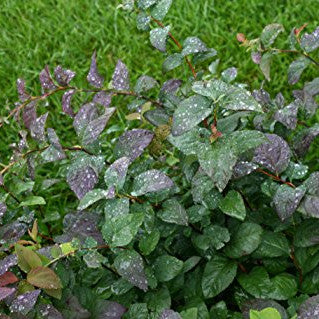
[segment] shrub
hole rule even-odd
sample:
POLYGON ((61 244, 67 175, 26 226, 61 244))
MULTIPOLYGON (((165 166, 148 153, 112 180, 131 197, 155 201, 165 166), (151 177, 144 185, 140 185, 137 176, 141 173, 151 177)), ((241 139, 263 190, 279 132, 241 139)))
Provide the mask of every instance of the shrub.
MULTIPOLYGON (((245 84, 235 82, 237 71, 233 66, 219 73, 217 54, 197 37, 188 37, 181 44, 162 21, 172 4, 172 0, 125 0, 121 8, 136 12, 138 29, 150 32, 150 41, 154 48, 164 52, 163 73, 183 65, 190 71, 184 79, 173 78, 163 82, 144 74, 131 86, 128 69, 119 59, 109 85, 98 68, 96 52, 93 54, 87 80, 90 88, 81 88, 71 84, 76 73, 57 65, 52 76, 47 66, 40 72, 41 96, 31 96, 23 79, 17 81, 19 101, 1 123, 2 130, 9 130, 8 126, 15 117, 19 140, 12 146, 13 152, 9 164, 2 164, 0 178, 2 192, 0 200, 1 227, 0 294, 2 318, 9 314, 13 318, 181 318, 185 319, 206 318, 292 318, 314 318, 318 312, 319 217, 319 176, 316 159, 306 157, 311 144, 319 133, 319 125, 314 123, 317 110, 316 96, 319 92, 318 77, 295 91, 287 102, 280 92, 274 97, 261 88, 250 92, 245 84), (60 121, 60 115, 48 111, 50 97, 62 94, 62 110, 68 118, 60 121), (124 119, 122 105, 130 98, 124 119), (72 124, 76 134, 66 133, 72 124)), ((236 37, 252 54, 252 58, 260 67, 266 78, 270 80, 270 60, 275 55, 285 53, 298 56, 288 69, 288 83, 296 84, 303 70, 310 65, 318 66, 312 52, 319 47, 319 32, 305 33, 303 27, 293 30, 290 36, 291 49, 278 49, 271 46, 284 27, 276 23, 265 27, 259 39, 249 40, 241 33, 236 37)))

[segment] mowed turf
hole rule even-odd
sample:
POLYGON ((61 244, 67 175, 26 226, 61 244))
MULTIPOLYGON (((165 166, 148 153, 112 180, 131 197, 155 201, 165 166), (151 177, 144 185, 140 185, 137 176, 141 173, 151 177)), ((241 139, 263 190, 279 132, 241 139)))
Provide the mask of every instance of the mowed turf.
MULTIPOLYGON (((137 30, 135 24, 135 15, 116 8, 121 2, 114 0, 27 0, 2 0, 0 11, 0 116, 8 113, 8 109, 13 107, 13 103, 17 98, 15 82, 18 77, 24 77, 32 94, 39 94, 40 90, 38 79, 39 71, 47 64, 53 69, 58 63, 77 71, 77 83, 83 86, 93 50, 97 49, 99 69, 110 80, 117 58, 121 58, 128 66, 133 80, 142 74, 148 74, 162 81, 172 76, 183 76, 190 71, 185 67, 162 77, 161 63, 164 59, 163 55, 150 46, 148 34, 137 30)), ((220 69, 234 66, 238 68, 240 81, 248 83, 252 89, 259 87, 264 79, 257 67, 250 60, 250 54, 237 44, 236 35, 240 31, 250 38, 258 37, 264 26, 270 23, 283 23, 287 32, 279 38, 278 46, 288 46, 287 37, 292 28, 308 22, 309 32, 318 24, 319 0, 313 0, 229 0, 225 1, 201 0, 174 0, 172 7, 165 20, 165 24, 171 24, 173 35, 182 42, 188 36, 197 36, 218 51, 221 60, 220 69)), ((274 70, 272 83, 264 83, 264 87, 271 89, 274 94, 281 91, 288 97, 292 89, 287 83, 286 70, 291 57, 277 57, 272 65, 274 70)), ((8 129, 0 129, 0 147, 2 155, 7 149, 8 144, 16 139, 8 129)), ((318 72, 313 68, 303 76, 303 80, 314 77, 318 72)), ((60 109, 57 99, 53 99, 53 108, 60 109)), ((168 51, 173 52, 173 44, 168 51)))

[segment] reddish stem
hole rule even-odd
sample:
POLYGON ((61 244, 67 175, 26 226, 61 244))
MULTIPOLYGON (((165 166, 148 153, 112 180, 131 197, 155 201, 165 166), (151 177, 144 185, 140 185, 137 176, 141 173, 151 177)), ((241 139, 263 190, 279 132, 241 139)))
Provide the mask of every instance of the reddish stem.
POLYGON ((296 187, 293 183, 282 180, 280 177, 267 172, 262 169, 258 168, 257 171, 272 178, 274 180, 279 182, 283 184, 285 184, 293 188, 297 188, 296 187))

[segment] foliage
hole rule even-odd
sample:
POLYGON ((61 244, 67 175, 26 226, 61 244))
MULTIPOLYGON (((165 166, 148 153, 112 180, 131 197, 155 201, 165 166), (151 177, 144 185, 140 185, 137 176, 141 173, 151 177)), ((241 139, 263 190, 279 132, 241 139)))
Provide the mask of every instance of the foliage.
MULTIPOLYGON (((1 193, 0 202, 0 310, 14 318, 215 318, 219 319, 260 318, 314 318, 318 312, 318 259, 319 172, 314 170, 315 164, 304 159, 319 131, 318 124, 312 124, 317 110, 318 78, 308 82, 286 102, 280 91, 274 99, 262 88, 251 92, 246 84, 235 82, 238 71, 233 67, 219 72, 216 50, 207 46, 199 37, 191 36, 180 42, 173 36, 173 28, 163 22, 173 0, 125 0, 120 7, 136 15, 137 28, 148 33, 153 48, 164 53, 163 71, 169 72, 183 65, 191 71, 186 78, 172 78, 166 81, 143 74, 132 84, 128 67, 119 59, 108 82, 98 65, 97 54, 93 53, 85 87, 75 86, 75 71, 56 66, 53 73, 46 65, 39 75, 42 92, 40 96, 31 96, 23 79, 16 80, 19 100, 0 125, 2 130, 10 130, 8 124, 15 120, 18 130, 10 162, 1 165, 0 178, 1 193), (48 104, 52 95, 61 95, 61 108, 69 127, 73 126, 74 132, 72 139, 67 141, 52 124, 48 104), (61 214, 42 209, 53 196, 63 197, 65 205, 61 214), (125 117, 118 105, 129 100, 125 117), (43 174, 42 167, 49 168, 50 174, 43 174)), ((266 78, 270 81, 270 61, 274 55, 292 53, 297 56, 288 69, 288 83, 295 85, 304 69, 310 65, 319 66, 312 53, 319 47, 318 29, 310 33, 305 33, 305 26, 293 30, 289 37, 294 49, 277 49, 272 46, 284 28, 279 23, 265 26, 260 38, 249 40, 241 33, 236 37, 252 54, 252 58, 260 67, 266 78)))

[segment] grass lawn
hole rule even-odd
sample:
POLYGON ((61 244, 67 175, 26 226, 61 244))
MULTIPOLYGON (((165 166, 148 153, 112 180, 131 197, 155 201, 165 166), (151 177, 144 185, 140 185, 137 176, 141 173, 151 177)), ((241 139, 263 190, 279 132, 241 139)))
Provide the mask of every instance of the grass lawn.
MULTIPOLYGON (((31 91, 35 94, 39 93, 38 73, 46 63, 52 68, 58 64, 71 68, 78 73, 77 81, 82 82, 89 68, 90 56, 95 48, 98 52, 100 71, 110 78, 117 59, 122 58, 129 68, 133 79, 144 73, 160 78, 163 55, 150 47, 147 33, 138 32, 135 26, 134 16, 116 8, 120 1, 110 0, 26 0, 2 0, 0 12, 0 115, 6 114, 17 98, 15 84, 17 77, 25 78, 31 91)), ((172 33, 181 41, 191 35, 199 36, 211 47, 215 48, 219 53, 222 69, 231 66, 236 66, 239 70, 239 79, 256 88, 261 84, 263 77, 258 69, 250 60, 249 54, 239 47, 236 38, 236 32, 242 32, 251 38, 257 37, 265 25, 274 22, 282 23, 286 29, 286 35, 282 36, 280 45, 285 46, 285 42, 291 28, 309 22, 309 32, 318 24, 319 0, 232 0, 225 1, 217 0, 175 0, 165 22, 172 25, 172 33)), ((274 63, 285 65, 276 67, 276 73, 271 84, 265 83, 265 88, 269 87, 275 92, 283 91, 286 96, 291 90, 287 83, 286 69, 289 58, 279 56, 274 63)), ((9 142, 13 142, 17 138, 11 135, 8 129, 1 129, 0 134, 0 161, 4 160, 9 142)), ((174 73, 175 76, 189 70, 179 70, 174 73)), ((53 102, 53 106, 59 108, 59 105, 53 102)), ((173 74, 167 74, 167 78, 173 74)))

